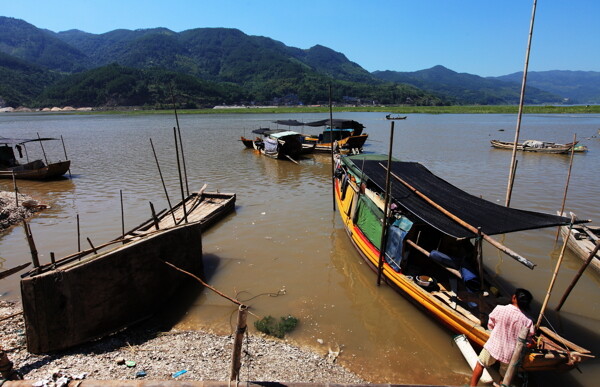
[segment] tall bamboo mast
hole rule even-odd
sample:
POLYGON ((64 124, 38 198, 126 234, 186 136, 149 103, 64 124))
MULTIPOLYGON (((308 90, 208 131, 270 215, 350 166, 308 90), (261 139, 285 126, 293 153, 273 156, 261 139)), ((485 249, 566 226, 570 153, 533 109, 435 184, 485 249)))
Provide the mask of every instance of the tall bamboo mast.
POLYGON ((519 138, 520 129, 525 93, 528 68, 531 44, 534 24, 537 0, 533 0, 533 4, 532 13, 529 32, 527 48, 521 88, 520 99, 514 142, 512 152, 511 163, 509 171, 508 185, 507 189, 505 206, 509 207, 511 198, 514 179, 513 175, 515 171, 517 145, 519 138))

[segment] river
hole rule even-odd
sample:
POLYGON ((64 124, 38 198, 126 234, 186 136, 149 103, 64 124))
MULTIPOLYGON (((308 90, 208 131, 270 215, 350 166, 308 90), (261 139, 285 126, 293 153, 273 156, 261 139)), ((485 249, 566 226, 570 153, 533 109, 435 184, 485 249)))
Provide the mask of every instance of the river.
MULTIPOLYGON (((452 333, 386 285, 376 287, 376 278, 353 248, 333 207, 328 155, 309 155, 297 164, 266 158, 244 148, 238 138, 260 127, 275 127, 274 119, 316 120, 328 118, 327 114, 220 114, 212 115, 179 115, 190 191, 208 183, 208 190, 237 193, 237 210, 203 235, 206 276, 212 286, 249 304, 255 316, 296 316, 301 324, 286 338, 291 342, 323 352, 342 349, 337 361, 373 383, 465 384, 471 373, 452 339, 452 333)), ((150 217, 149 200, 158 210, 167 206, 149 139, 154 143, 171 200, 181 200, 172 131, 176 121, 173 115, 93 115, 1 114, 0 137, 63 137, 71 164, 72 178, 53 182, 18 182, 20 191, 52 206, 29 221, 42 262, 49 262, 50 251, 61 257, 77 250, 77 214, 80 220, 82 245, 87 237, 97 245, 121 233, 120 191, 124 201, 125 229, 131 229, 150 217)), ((439 176, 470 193, 504 204, 511 152, 490 148, 489 139, 513 141, 516 115, 437 115, 415 114, 395 123, 393 154, 398 159, 420 162, 439 176)), ((600 159, 600 115, 524 115, 520 138, 570 143, 574 134, 590 151, 575 155, 565 209, 599 223, 600 209, 595 201, 600 195, 600 159)), ((551 311, 582 263, 568 249, 549 303, 549 322, 569 339, 600 355, 600 276, 586 271, 558 316, 551 311)), ((530 289, 537 303, 533 309, 538 312, 561 249, 561 240, 555 244, 556 228, 508 234, 503 242, 538 265, 531 271, 487 245, 484 250, 484 264, 511 285, 530 289)), ((553 213, 561 207, 569 165, 569 155, 520 154, 511 207, 553 213)), ((207 291, 180 296, 188 306, 175 326, 188 329, 206 329, 229 335, 235 320, 235 305, 207 291)), ((369 135, 365 152, 388 153, 390 125, 382 113, 336 113, 334 118, 354 119, 364 124, 369 135)), ((21 225, 0 234, 0 269, 12 267, 31 259, 21 225)), ((541 386, 591 386, 600 376, 600 361, 592 360, 581 365, 582 374, 576 371, 561 375, 541 374, 534 376, 541 386)), ((1 281, 0 293, 3 298, 19 299, 18 275, 1 281)), ((61 141, 43 143, 49 160, 65 159, 61 141)), ((27 147, 30 158, 41 151, 36 143, 27 147)), ((0 181, 0 190, 13 190, 12 181, 0 181)))

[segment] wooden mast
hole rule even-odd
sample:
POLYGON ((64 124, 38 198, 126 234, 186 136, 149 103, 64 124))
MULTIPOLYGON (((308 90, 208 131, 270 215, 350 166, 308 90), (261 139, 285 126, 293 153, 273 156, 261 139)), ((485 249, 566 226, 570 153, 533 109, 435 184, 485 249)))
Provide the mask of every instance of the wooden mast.
POLYGON ((530 25, 526 55, 521 88, 520 99, 515 135, 511 159, 511 163, 509 171, 508 185, 507 189, 505 205, 509 208, 511 198, 514 179, 513 175, 516 169, 515 165, 516 159, 517 144, 519 139, 519 135, 524 101, 527 75, 530 52, 535 16, 536 6, 537 0, 534 0, 530 25))
POLYGON ((394 129, 394 121, 391 121, 391 127, 390 138, 388 156, 388 167, 386 171, 386 181, 384 203, 384 209, 382 231, 380 243, 379 256, 378 272, 377 285, 380 285, 383 266, 386 247, 387 237, 387 227, 388 211, 390 196, 390 180, 391 166, 392 152, 394 129))
POLYGON ((330 122, 331 136, 331 169, 332 187, 333 209, 334 213, 336 209, 335 202, 335 178, 334 173, 335 169, 334 160, 334 151, 333 146, 334 148, 333 137, 333 132, 332 125, 333 127, 332 108, 332 87, 330 83, 329 88, 329 111, 330 119, 329 124, 330 122))

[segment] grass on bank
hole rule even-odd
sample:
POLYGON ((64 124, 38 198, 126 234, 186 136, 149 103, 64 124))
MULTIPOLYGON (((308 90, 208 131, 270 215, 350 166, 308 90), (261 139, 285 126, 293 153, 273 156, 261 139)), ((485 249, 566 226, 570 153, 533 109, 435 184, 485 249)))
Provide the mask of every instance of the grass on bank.
MULTIPOLYGON (((460 106, 364 106, 354 107, 350 106, 338 107, 333 107, 333 113, 346 112, 376 112, 396 114, 512 114, 518 114, 518 106, 512 105, 482 105, 460 106)), ((296 106, 294 107, 240 107, 205 109, 178 109, 178 114, 284 114, 307 113, 329 113, 329 106, 296 106)), ((522 109, 524 114, 600 114, 600 105, 560 106, 526 106, 522 109)), ((69 114, 173 114, 173 109, 165 105, 165 109, 127 108, 108 110, 95 110, 91 112, 69 112, 69 114)))

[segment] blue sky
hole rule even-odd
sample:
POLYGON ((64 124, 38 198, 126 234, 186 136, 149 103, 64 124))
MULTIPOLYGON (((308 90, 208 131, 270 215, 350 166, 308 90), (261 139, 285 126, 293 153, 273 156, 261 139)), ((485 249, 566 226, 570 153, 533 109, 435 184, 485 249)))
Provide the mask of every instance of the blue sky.
MULTIPOLYGON (((193 28, 216 27, 236 28, 249 35, 265 36, 304 50, 319 43, 341 53, 367 70, 415 71, 441 65, 456 71, 485 76, 499 76, 523 70, 532 9, 533 0, 319 0, 288 1, 284 0, 137 0, 15 1, 3 0, 0 15, 22 19, 36 26, 57 32, 72 29, 98 34, 121 28, 130 29, 165 27, 177 32, 193 28)), ((600 71, 600 28, 597 23, 600 12, 600 0, 538 0, 529 67, 529 71, 564 70, 600 71)))

